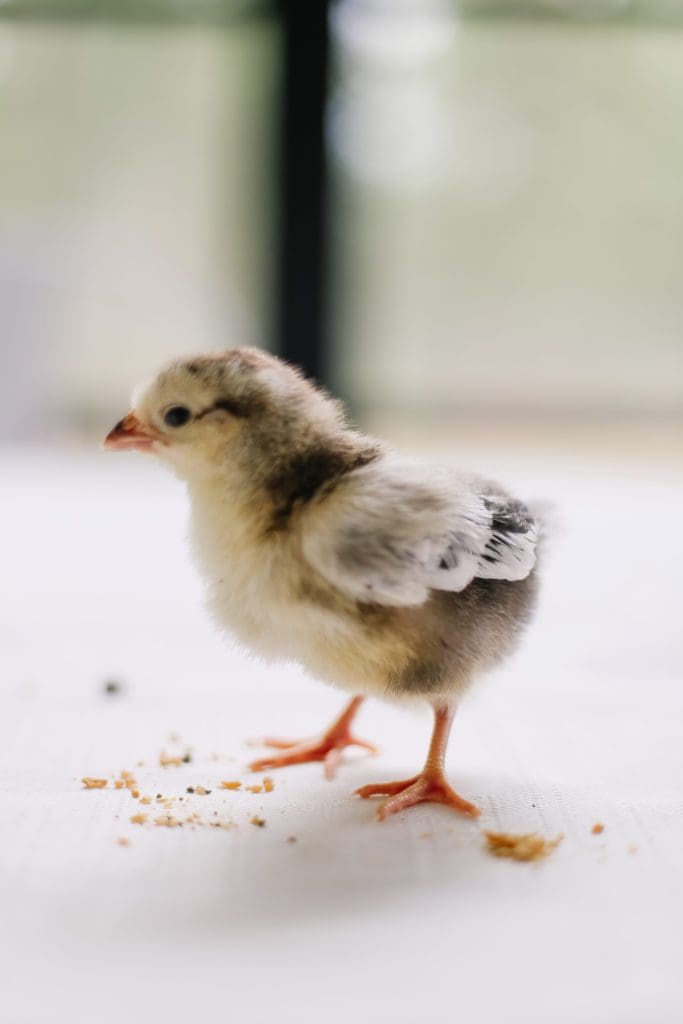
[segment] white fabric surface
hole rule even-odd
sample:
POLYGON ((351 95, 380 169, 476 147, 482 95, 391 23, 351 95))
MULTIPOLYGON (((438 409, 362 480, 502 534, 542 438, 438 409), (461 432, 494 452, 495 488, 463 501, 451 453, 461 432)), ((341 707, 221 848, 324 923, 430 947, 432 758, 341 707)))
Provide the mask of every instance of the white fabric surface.
POLYGON ((275 772, 276 789, 265 795, 217 792, 219 778, 249 778, 243 766, 254 753, 244 740, 265 733, 302 736, 318 731, 339 709, 345 697, 307 679, 294 666, 267 668, 253 662, 213 632, 201 609, 201 591, 183 545, 185 501, 180 484, 143 459, 8 451, 0 457, 2 539, 0 774, 2 1019, 5 1024, 231 1021, 349 1021, 576 1022, 672 1024, 683 1019, 680 922, 683 909, 683 653, 680 618, 682 484, 671 468, 574 460, 472 460, 514 484, 520 495, 554 498, 566 524, 548 564, 540 614, 518 657, 472 693, 456 719, 448 766, 456 788, 485 809, 479 824, 437 807, 423 806, 380 825, 373 822, 374 805, 349 796, 358 784, 412 774, 424 756, 431 719, 390 705, 368 704, 358 720, 359 733, 382 744, 379 758, 351 757, 331 784, 316 764, 275 772), (235 830, 142 828, 128 823, 138 806, 126 791, 82 791, 79 777, 117 774, 123 768, 137 771, 143 792, 179 793, 198 783, 214 791, 191 802, 205 817, 228 808, 238 825, 235 830), (483 849, 481 827, 566 836, 554 855, 537 865, 492 859, 483 849), (154 766, 172 731, 194 748, 194 763, 176 769, 154 766), (122 695, 105 697, 101 685, 110 676, 126 683, 122 695), (255 811, 268 820, 265 829, 247 823, 255 811), (597 821, 606 824, 603 836, 590 834, 597 821))

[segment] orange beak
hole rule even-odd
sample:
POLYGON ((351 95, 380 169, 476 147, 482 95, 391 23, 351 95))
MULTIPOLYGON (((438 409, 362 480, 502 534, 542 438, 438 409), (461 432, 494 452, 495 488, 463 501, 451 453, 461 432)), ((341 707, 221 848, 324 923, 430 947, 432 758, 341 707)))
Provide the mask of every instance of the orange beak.
POLYGON ((130 412, 126 417, 119 421, 106 437, 104 441, 104 450, 133 450, 141 452, 148 452, 152 450, 154 443, 158 438, 151 429, 143 426, 134 413, 130 412))

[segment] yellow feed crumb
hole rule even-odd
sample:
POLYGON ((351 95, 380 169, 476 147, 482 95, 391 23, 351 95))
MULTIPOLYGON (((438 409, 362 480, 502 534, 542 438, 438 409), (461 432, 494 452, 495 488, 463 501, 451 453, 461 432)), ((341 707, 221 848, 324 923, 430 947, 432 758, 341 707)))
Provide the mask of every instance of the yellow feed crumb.
POLYGON ((274 783, 273 779, 269 777, 265 777, 263 781, 263 787, 266 792, 272 792, 274 788, 274 783))
POLYGON ((147 820, 149 816, 145 813, 137 813, 132 815, 130 819, 131 823, 138 824, 144 824, 147 820))
POLYGON ((535 833, 517 835, 505 833, 497 833, 488 831, 484 833, 487 843, 488 851, 494 856, 511 858, 520 861, 532 861, 541 859, 548 856, 559 844, 563 838, 561 835, 552 840, 547 840, 535 833))
POLYGON ((140 803, 145 805, 149 805, 151 802, 151 797, 146 795, 140 798, 140 803))
POLYGON ((266 820, 254 814, 250 820, 250 824, 259 827, 264 827, 266 824, 266 820))
POLYGON ((242 781, 221 781, 220 786, 225 789, 230 790, 236 790, 240 789, 242 785, 242 781))
POLYGON ((83 777, 81 780, 85 789, 99 789, 107 787, 107 780, 105 779, 89 777, 83 777))
POLYGON ((182 825, 181 821, 169 814, 160 816, 153 819, 155 825, 163 827, 177 827, 182 825))
POLYGON ((126 847, 131 845, 129 839, 124 837, 121 837, 116 840, 117 844, 117 845, 121 846, 126 847))
POLYGON ((131 795, 132 798, 137 799, 141 796, 138 789, 132 788, 129 791, 131 795))
POLYGON ((115 780, 114 785, 115 789, 119 790, 123 788, 124 786, 124 781, 119 779, 120 780, 115 780))
POLYGON ((605 826, 601 823, 597 823, 593 825, 591 830, 592 834, 601 834, 604 830, 605 826))
POLYGON ((174 756, 168 755, 162 750, 159 756, 159 762, 162 767, 173 766, 180 766, 183 762, 183 758, 179 756, 174 756))
POLYGON ((261 793, 263 790, 263 786, 256 784, 245 787, 246 790, 252 793, 261 793))

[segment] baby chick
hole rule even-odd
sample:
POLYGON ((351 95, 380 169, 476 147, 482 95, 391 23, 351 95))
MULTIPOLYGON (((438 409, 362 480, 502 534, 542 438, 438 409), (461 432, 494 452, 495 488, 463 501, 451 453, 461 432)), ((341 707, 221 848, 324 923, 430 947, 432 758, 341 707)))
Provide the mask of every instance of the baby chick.
POLYGON ((537 590, 536 559, 537 524, 526 506, 492 483, 441 465, 406 459, 350 427, 339 404, 286 363, 257 349, 240 348, 174 362, 133 395, 133 409, 107 436, 104 447, 153 453, 186 482, 191 500, 191 542, 215 620, 256 653, 270 660, 294 660, 315 676, 355 694, 341 716, 320 739, 304 742, 264 741, 283 750, 252 764, 255 771, 320 759, 331 778, 346 745, 373 746, 351 734, 351 723, 365 696, 426 700, 432 705, 436 721, 423 771, 411 779, 362 786, 359 796, 387 795, 379 810, 380 819, 419 802, 437 801, 474 816, 480 811, 451 788, 443 764, 457 698, 481 675, 513 650, 532 611, 537 590))

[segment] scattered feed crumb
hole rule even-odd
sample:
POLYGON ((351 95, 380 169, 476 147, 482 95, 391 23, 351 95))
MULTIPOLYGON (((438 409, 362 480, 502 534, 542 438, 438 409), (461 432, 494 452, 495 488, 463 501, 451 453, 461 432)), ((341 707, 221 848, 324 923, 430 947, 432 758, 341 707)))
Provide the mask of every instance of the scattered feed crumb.
POLYGON ((140 812, 132 815, 130 819, 131 823, 143 825, 147 820, 149 816, 145 813, 140 812))
POLYGON ((592 826, 591 833, 595 835, 603 833, 605 826, 601 823, 596 823, 592 826))
POLYGON ((124 788, 124 781, 119 779, 114 781, 114 785, 115 789, 119 790, 123 788, 124 788))
POLYGON ((180 766, 183 762, 183 758, 179 756, 174 756, 166 754, 166 752, 162 750, 159 756, 159 763, 162 767, 175 766, 180 766))
POLYGON ((292 835, 290 835, 289 837, 288 835, 286 842, 291 844, 292 843, 296 843, 298 840, 296 836, 292 835))
POLYGON ((134 782, 134 774, 129 771, 121 771, 120 775, 121 779, 125 782, 129 781, 134 782))
POLYGON ((145 805, 149 805, 151 802, 151 797, 146 795, 140 798, 140 803, 145 805))
POLYGON ((127 847, 131 845, 131 844, 129 839, 125 837, 121 837, 116 840, 118 846, 127 847))
POLYGON ((630 854, 634 854, 638 852, 638 846, 634 844, 630 844, 626 851, 630 854))
POLYGON ((212 791, 207 789, 202 786, 198 786, 194 788, 195 794, 200 795, 209 795, 212 791))
POLYGON ((139 799, 140 795, 140 793, 138 789, 134 788, 130 788, 130 793, 132 798, 137 799, 139 799))
POLYGON ((182 827, 183 822, 169 814, 165 814, 157 817, 153 819, 155 825, 162 827, 166 827, 170 828, 175 827, 182 827))
POLYGON ((240 789, 242 785, 242 781, 221 781, 220 786, 225 789, 230 790, 236 790, 240 789))
POLYGON ((519 835, 484 831, 488 852, 495 856, 511 858, 520 861, 535 861, 546 857, 558 846, 562 839, 561 835, 552 840, 547 840, 536 833, 531 833, 519 835))
POLYGON ((252 793, 257 794, 263 792, 263 786, 258 784, 253 784, 255 785, 250 785, 245 787, 246 790, 252 793))
POLYGON ((266 825, 266 821, 262 818, 257 815, 253 815, 250 819, 250 824, 254 825, 254 826, 262 828, 266 825))
POLYGON ((263 787, 266 792, 272 792, 274 788, 274 780, 269 777, 264 777, 263 782, 263 787))
POLYGON ((107 787, 107 780, 105 779, 89 777, 83 777, 81 780, 85 789, 101 789, 107 787))

